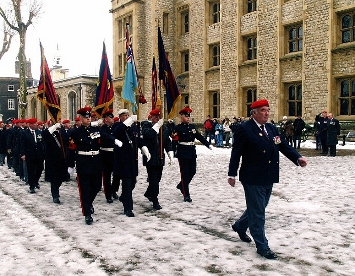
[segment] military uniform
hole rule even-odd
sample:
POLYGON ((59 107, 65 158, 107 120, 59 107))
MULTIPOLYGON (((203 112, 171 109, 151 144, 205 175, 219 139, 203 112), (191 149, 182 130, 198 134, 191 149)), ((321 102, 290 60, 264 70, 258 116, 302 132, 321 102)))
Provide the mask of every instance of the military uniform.
MULTIPOLYGON (((180 190, 184 197, 184 201, 188 202, 192 201, 190 197, 189 185, 192 179, 196 172, 196 159, 197 157, 195 143, 195 139, 199 140, 203 144, 207 147, 210 147, 210 143, 199 133, 194 124, 186 123, 181 123, 175 126, 173 137, 173 147, 179 162, 181 177, 181 182, 176 186, 180 190)), ((192 110, 189 108, 183 108, 179 113, 180 115, 184 115, 189 117, 192 110)))
MULTIPOLYGON (((71 148, 75 148, 76 152, 76 163, 77 179, 78 183, 80 200, 82 209, 82 213, 85 217, 86 224, 91 224, 92 222, 91 214, 93 213, 93 202, 97 194, 101 190, 102 168, 102 161, 100 153, 100 131, 99 127, 89 125, 87 126, 82 125, 73 131, 70 138, 71 148)), ((90 118, 91 107, 84 107, 76 112, 86 118, 90 118)))
MULTIPOLYGON (((158 210, 162 208, 159 203, 158 199, 159 191, 159 183, 161 179, 162 175, 163 167, 165 164, 165 155, 164 150, 167 152, 170 159, 174 159, 173 158, 172 144, 169 135, 169 130, 163 126, 163 119, 161 119, 153 125, 152 121, 146 121, 142 122, 142 132, 143 140, 149 151, 151 155, 151 158, 148 163, 146 156, 143 156, 143 164, 147 169, 149 185, 144 195, 150 201, 153 203, 153 208, 158 210), (160 140, 160 132, 162 132, 162 140, 160 140)), ((160 110, 155 109, 150 112, 151 116, 160 116, 160 110)), ((158 120, 159 117, 156 117, 155 120, 158 120)))

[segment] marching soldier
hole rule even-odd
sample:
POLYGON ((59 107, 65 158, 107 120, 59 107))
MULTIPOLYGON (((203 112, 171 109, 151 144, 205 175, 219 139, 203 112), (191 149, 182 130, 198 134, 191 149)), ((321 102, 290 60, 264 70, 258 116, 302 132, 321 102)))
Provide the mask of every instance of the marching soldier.
POLYGON ((44 143, 41 132, 37 128, 37 119, 33 118, 28 120, 29 127, 22 132, 20 144, 19 154, 22 160, 26 162, 28 174, 28 181, 30 188, 30 193, 35 193, 35 187, 39 188, 39 180, 44 167, 44 158, 45 152, 44 143))
POLYGON ((113 202, 113 198, 118 199, 117 191, 119 187, 119 180, 117 176, 112 176, 114 166, 114 148, 116 144, 120 144, 117 139, 113 136, 113 129, 114 121, 113 110, 111 109, 102 114, 104 124, 101 127, 101 131, 100 152, 102 157, 103 163, 103 184, 105 196, 108 204, 113 202), (113 181, 111 183, 111 176, 113 181))
POLYGON ((67 167, 68 169, 67 161, 69 137, 63 128, 61 128, 61 123, 56 123, 43 131, 42 134, 44 139, 46 151, 45 152, 45 170, 46 180, 51 183, 51 193, 54 203, 58 204, 60 203, 59 196, 59 189, 63 181, 67 181, 67 167))
MULTIPOLYGON (((76 150, 76 163, 77 177, 82 213, 85 217, 86 224, 90 225, 93 221, 91 214, 94 214, 93 202, 97 194, 101 190, 102 167, 102 161, 100 153, 100 131, 99 127, 91 126, 91 107, 85 107, 78 110, 77 112, 80 116, 81 126, 73 130, 71 134, 69 147, 76 150)), ((73 168, 68 168, 72 171, 73 171, 73 168)))
POLYGON ((192 179, 196 172, 196 160, 197 156, 196 154, 195 139, 199 140, 203 144, 211 150, 212 150, 212 147, 208 141, 199 133, 194 124, 190 124, 190 114, 192 111, 190 108, 186 107, 179 111, 179 113, 181 116, 181 123, 177 125, 174 130, 173 137, 173 148, 176 149, 176 156, 179 162, 181 177, 181 182, 177 185, 177 189, 179 189, 183 195, 185 202, 192 202, 190 195, 189 189, 189 185, 192 179))
POLYGON ((142 131, 143 139, 151 155, 151 159, 147 162, 147 158, 143 155, 143 165, 146 166, 149 181, 149 185, 144 195, 150 201, 153 203, 153 208, 160 211, 161 207, 158 200, 159 188, 159 183, 161 179, 162 175, 163 167, 165 163, 165 159, 164 148, 168 155, 171 164, 174 158, 172 148, 172 144, 169 135, 168 129, 163 126, 164 120, 160 118, 160 109, 155 109, 150 112, 151 121, 146 121, 142 122, 142 131), (162 131, 162 138, 160 141, 160 131, 162 131))
POLYGON ((143 142, 140 136, 139 126, 136 122, 136 115, 130 116, 128 109, 120 109, 118 113, 120 121, 116 123, 113 131, 114 137, 123 143, 114 149, 114 173, 118 178, 122 180, 122 193, 120 200, 123 204, 125 216, 134 217, 132 192, 135 187, 136 182, 136 178, 138 175, 138 147, 141 148, 142 153, 146 156, 148 161, 150 160, 150 154, 147 147, 143 146, 143 142))

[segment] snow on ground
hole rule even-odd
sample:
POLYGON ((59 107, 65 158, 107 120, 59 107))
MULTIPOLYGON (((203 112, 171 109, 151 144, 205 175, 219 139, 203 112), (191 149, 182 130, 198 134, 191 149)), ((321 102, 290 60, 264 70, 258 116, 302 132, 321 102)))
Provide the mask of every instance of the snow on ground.
MULTIPOLYGON (((94 202, 95 210, 93 225, 86 225, 81 214, 77 185, 73 177, 61 187, 61 205, 52 204, 49 183, 42 181, 40 190, 35 194, 28 194, 28 188, 6 166, 0 167, 0 244, 1 248, 0 263, 0 275, 287 275, 355 275, 355 219, 355 194, 352 187, 355 183, 354 166, 354 156, 339 156, 332 158, 324 156, 308 157, 309 163, 305 168, 296 167, 281 154, 280 159, 280 183, 275 184, 267 211, 266 222, 266 232, 270 246, 279 256, 278 260, 267 260, 256 254, 255 243, 244 244, 230 226, 241 214, 245 207, 244 194, 241 184, 233 188, 227 184, 227 176, 230 148, 214 148, 213 152, 203 146, 197 146, 198 156, 197 173, 190 186, 192 203, 185 203, 175 185, 180 181, 178 163, 165 167, 161 183, 160 202, 163 209, 155 212, 143 195, 147 186, 145 168, 140 165, 140 174, 133 194, 135 218, 129 218, 124 215, 122 205, 118 200, 109 205, 101 191, 94 202)), ((355 143, 348 143, 343 147, 338 145, 338 150, 355 148, 355 143)), ((314 141, 306 141, 301 147, 314 148, 314 141)))

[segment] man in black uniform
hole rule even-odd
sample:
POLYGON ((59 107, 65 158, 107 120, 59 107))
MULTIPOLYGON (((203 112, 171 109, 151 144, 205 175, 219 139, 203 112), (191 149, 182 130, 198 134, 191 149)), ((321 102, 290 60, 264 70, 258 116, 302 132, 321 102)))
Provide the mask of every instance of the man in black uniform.
POLYGON ((181 116, 181 123, 176 126, 173 135, 173 148, 176 149, 176 156, 179 162, 181 177, 181 182, 176 186, 180 190, 184 197, 184 202, 192 202, 190 195, 189 189, 189 185, 192 179, 196 172, 196 157, 197 159, 195 144, 195 139, 199 140, 203 144, 207 147, 212 150, 212 147, 208 141, 201 135, 193 124, 190 124, 190 114, 192 111, 190 108, 186 107, 179 111, 179 113, 181 116))
POLYGON ((37 119, 32 118, 28 120, 29 128, 23 130, 21 137, 19 153, 22 160, 26 162, 28 173, 28 181, 30 188, 30 193, 35 193, 35 187, 39 187, 39 180, 44 167, 44 157, 45 153, 44 148, 44 143, 41 132, 37 128, 37 119))
POLYGON ((66 131, 62 128, 60 123, 56 123, 56 124, 49 127, 42 132, 45 144, 45 168, 46 180, 51 183, 51 193, 54 203, 58 204, 60 203, 59 196, 59 189, 63 181, 67 181, 67 170, 68 166, 67 161, 69 137, 66 131))
POLYGON ((120 121, 115 126, 113 130, 114 137, 123 143, 122 147, 115 147, 114 152, 114 174, 122 180, 122 193, 120 200, 123 204, 125 216, 134 217, 133 208, 133 201, 132 192, 135 187, 136 182, 136 178, 138 175, 138 155, 137 148, 141 148, 142 153, 147 157, 149 162, 150 156, 148 148, 143 145, 143 141, 140 135, 140 131, 139 126, 136 122, 136 115, 130 116, 128 109, 122 109, 118 111, 120 121))
POLYGON ((70 139, 70 147, 76 150, 76 163, 77 177, 82 213, 85 217, 86 224, 90 225, 93 221, 91 214, 94 214, 93 202, 97 194, 101 190, 102 168, 102 161, 100 153, 100 129, 96 126, 91 126, 91 107, 85 107, 78 110, 77 112, 80 116, 81 126, 73 130, 70 139))
POLYGON ((144 195, 150 201, 153 203, 153 208, 160 211, 161 207, 158 200, 159 188, 159 183, 161 179, 162 175, 163 167, 165 163, 165 159, 164 148, 168 155, 171 164, 174 157, 173 158, 172 144, 169 135, 169 130, 163 126, 164 120, 160 118, 160 109, 155 109, 150 112, 150 117, 151 121, 146 121, 142 122, 142 131, 143 139, 151 155, 151 159, 147 162, 147 158, 143 155, 143 165, 146 166, 149 181, 149 185, 144 195), (162 131, 161 136, 160 135, 160 131, 162 131))
POLYGON ((102 114, 104 124, 101 127, 100 133, 101 133, 100 149, 100 153, 102 157, 103 163, 103 184, 105 196, 108 204, 113 202, 112 198, 119 199, 116 192, 119 187, 119 178, 113 175, 111 183, 111 177, 113 172, 114 164, 114 149, 115 145, 122 146, 121 142, 113 136, 113 132, 112 130, 114 123, 113 109, 110 109, 102 114))

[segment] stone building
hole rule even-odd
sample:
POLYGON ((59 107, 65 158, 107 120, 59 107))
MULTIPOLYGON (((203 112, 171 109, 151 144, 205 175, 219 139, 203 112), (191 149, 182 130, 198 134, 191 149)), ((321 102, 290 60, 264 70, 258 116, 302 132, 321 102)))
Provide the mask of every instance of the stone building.
POLYGON ((151 107, 149 103, 151 91, 151 68, 153 55, 157 56, 157 27, 161 27, 165 47, 182 96, 179 108, 188 105, 193 109, 193 118, 195 122, 203 122, 208 113, 214 117, 248 116, 250 104, 256 99, 265 98, 269 99, 271 110, 270 119, 277 121, 287 114, 292 120, 299 112, 310 123, 318 113, 325 109, 331 112, 340 120, 355 120, 355 0, 117 0, 113 0, 111 13, 113 18, 114 55, 113 74, 116 93, 120 93, 123 84, 125 63, 125 22, 131 23, 130 33, 139 77, 148 104, 138 106, 141 117, 148 113, 151 107))

